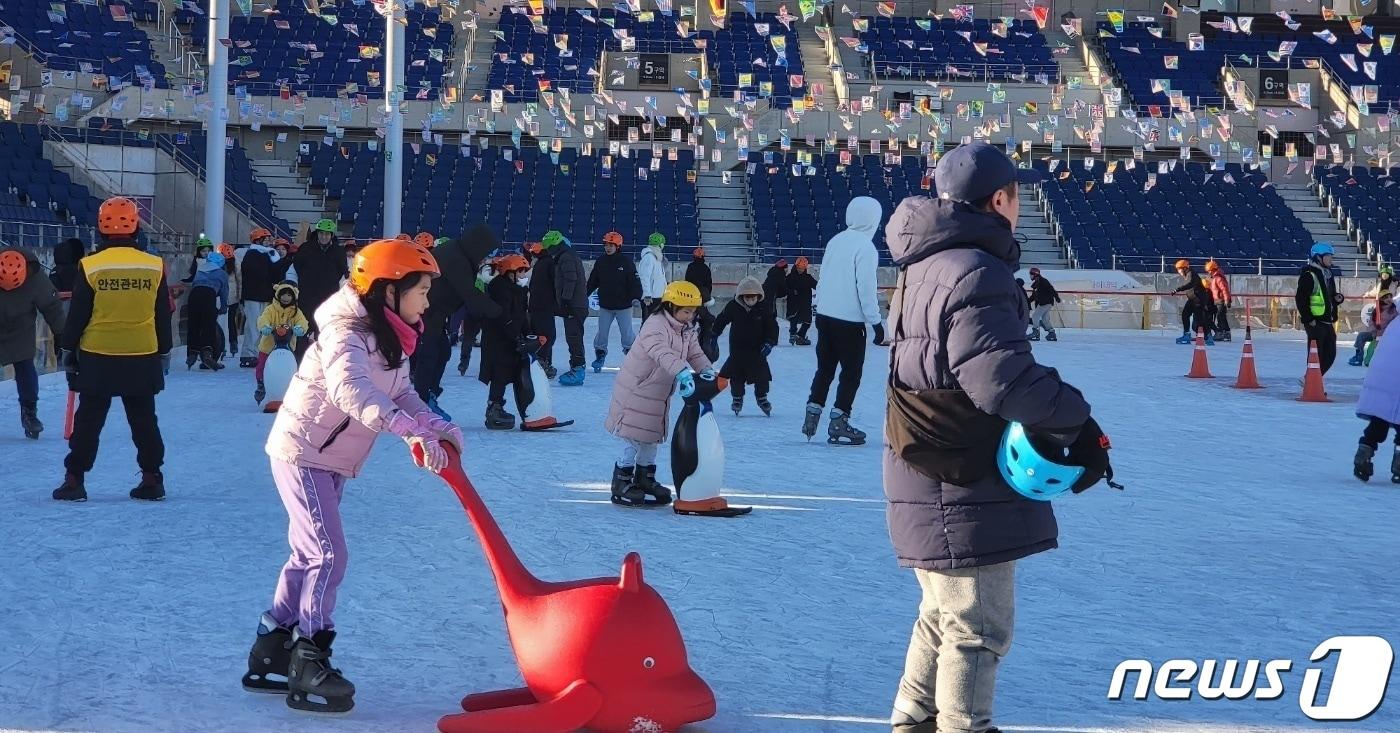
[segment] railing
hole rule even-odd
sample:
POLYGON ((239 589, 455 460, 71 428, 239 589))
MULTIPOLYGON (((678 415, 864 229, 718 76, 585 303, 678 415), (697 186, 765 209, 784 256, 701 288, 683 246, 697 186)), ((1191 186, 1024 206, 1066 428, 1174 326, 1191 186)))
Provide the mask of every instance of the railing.
MULTIPOLYGON (((1051 317, 1056 327, 1073 328, 1149 330, 1164 328, 1179 329, 1181 308, 1186 299, 1182 293, 1126 290, 1114 291, 1058 290, 1063 302, 1054 308, 1051 317)), ((1233 293, 1228 318, 1235 329, 1247 324, 1254 328, 1271 331, 1302 330, 1294 293, 1233 293)), ((1338 330, 1343 333, 1354 332, 1363 326, 1361 310, 1364 306, 1361 298, 1350 298, 1339 309, 1338 330)))
POLYGON ((89 243, 97 241, 97 230, 91 226, 6 220, 0 220, 0 227, 11 226, 19 226, 18 234, 0 234, 0 241, 5 245, 19 246, 38 251, 49 249, 69 236, 70 231, 76 229, 80 238, 89 243))
MULTIPOLYGON (((249 202, 225 186, 224 200, 258 226, 265 228, 281 236, 290 237, 294 234, 280 226, 274 217, 269 216, 258 210, 249 202)), ((176 162, 193 174, 206 185, 208 184, 204 165, 181 150, 169 135, 155 135, 157 148, 171 156, 176 162)), ((214 237, 221 237, 222 233, 209 233, 214 237)))
POLYGON ((882 60, 872 51, 869 55, 870 72, 874 80, 882 82, 904 80, 931 80, 955 82, 986 82, 1009 81, 1029 83, 1036 82, 1043 75, 1046 81, 1056 84, 1064 83, 1063 76, 1058 64, 952 63, 946 61, 896 62, 882 60))
MULTIPOLYGON (((1210 258, 1195 256, 1166 255, 1146 256, 1113 254, 1111 258, 1111 269, 1138 272, 1152 272, 1167 273, 1175 271, 1175 262, 1179 259, 1186 259, 1200 265, 1209 259, 1216 261, 1228 272, 1233 274, 1250 273, 1261 275, 1297 272, 1309 262, 1305 258, 1232 258, 1228 257, 1210 258)), ((1360 257, 1353 260, 1348 268, 1334 266, 1333 270, 1349 276, 1362 276, 1364 264, 1366 273, 1371 273, 1376 265, 1360 257)))

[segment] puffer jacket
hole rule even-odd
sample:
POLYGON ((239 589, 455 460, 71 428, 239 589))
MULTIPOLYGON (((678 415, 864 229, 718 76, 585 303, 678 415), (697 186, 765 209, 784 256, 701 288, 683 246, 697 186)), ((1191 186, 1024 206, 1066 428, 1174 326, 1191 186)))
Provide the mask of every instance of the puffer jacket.
POLYGON ((270 457, 300 467, 326 470, 352 478, 359 473, 379 433, 385 430, 395 409, 413 416, 429 410, 412 388, 408 358, 396 370, 388 370, 384 358, 378 354, 374 337, 365 327, 366 312, 357 294, 347 285, 334 294, 314 313, 321 333, 307 351, 285 397, 264 448, 270 457))
POLYGON ((1400 424, 1400 336, 1393 335, 1379 339, 1370 367, 1367 371, 1355 409, 1355 414, 1363 419, 1378 418, 1392 424, 1400 424))
POLYGON ((1091 412, 1081 394, 1035 360, 1026 337, 1028 317, 1026 296, 1014 280, 1021 251, 1006 220, 963 203, 913 196, 900 203, 885 232, 902 280, 891 308, 890 409, 887 414, 883 466, 889 531, 900 565, 929 570, 965 568, 1006 562, 1056 547, 1058 531, 1051 503, 1023 498, 1003 480, 996 466, 995 450, 1008 421, 1018 421, 1034 432, 1067 446, 1075 438, 1091 412), (924 422, 937 428, 922 434, 942 438, 908 440, 919 433, 906 427, 924 422))
MULTIPOLYGON (((42 314, 52 332, 57 336, 64 329, 64 308, 52 282, 45 276, 36 256, 27 250, 15 249, 25 257, 27 265, 26 279, 18 288, 10 291, 0 290, 0 366, 33 359, 36 354, 36 314, 42 314)), ((15 248, 0 248, 1 253, 15 248)))
POLYGON ((301 311, 296 299, 299 294, 295 284, 284 283, 277 286, 277 293, 290 289, 294 299, 292 305, 284 306, 279 300, 275 300, 265 307, 256 325, 261 335, 258 345, 260 353, 270 354, 276 346, 277 340, 273 334, 261 333, 265 327, 275 329, 282 326, 289 330, 287 341, 294 351, 297 347, 297 340, 309 331, 309 324, 305 314, 301 311), (299 328, 301 336, 295 333, 299 328))
POLYGON ((648 299, 660 299, 668 282, 666 262, 659 248, 647 246, 641 254, 638 265, 638 273, 642 286, 642 297, 648 299))
POLYGON ((688 366, 697 373, 713 366, 701 349, 696 324, 682 324, 663 311, 647 319, 643 324, 632 348, 626 356, 615 382, 605 428, 611 433, 620 437, 646 443, 662 443, 667 437, 670 398, 675 389, 675 378, 688 366))

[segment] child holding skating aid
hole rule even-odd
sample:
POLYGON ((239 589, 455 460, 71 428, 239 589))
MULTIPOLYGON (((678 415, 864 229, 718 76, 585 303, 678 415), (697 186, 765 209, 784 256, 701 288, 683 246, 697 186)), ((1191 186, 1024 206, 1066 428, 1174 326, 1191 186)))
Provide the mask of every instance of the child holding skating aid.
POLYGON ((772 406, 767 398, 772 377, 767 357, 777 343, 779 330, 774 309, 764 301, 764 285, 756 278, 749 276, 739 282, 734 300, 727 304, 714 323, 714 334, 717 339, 730 325, 729 354, 719 373, 729 380, 733 400, 732 409, 737 416, 742 410, 746 384, 753 384, 757 404, 765 415, 771 415, 772 406))
POLYGON ((293 282, 283 282, 274 287, 274 301, 263 309, 256 325, 260 336, 255 372, 256 386, 255 401, 259 403, 265 398, 264 371, 269 356, 274 349, 284 346, 295 353, 300 353, 298 341, 304 336, 309 328, 308 320, 298 307, 299 290, 293 282))
POLYGON ((291 555, 282 569, 271 608, 262 617, 243 682, 250 691, 286 692, 289 707, 319 712, 345 712, 353 707, 354 686, 328 663, 336 632, 332 616, 338 588, 346 570, 346 543, 338 508, 346 482, 359 473, 380 432, 390 432, 423 451, 418 465, 436 472, 447 466, 448 457, 442 441, 462 449, 462 434, 456 426, 435 416, 416 394, 410 380, 408 361, 418 341, 432 278, 441 273, 429 250, 413 243, 379 240, 361 249, 355 257, 348 284, 329 297, 315 312, 320 338, 309 348, 285 397, 266 444, 274 481, 289 516, 291 555), (286 682, 270 679, 269 675, 286 675, 286 682))
POLYGON ((611 487, 613 503, 628 507, 663 506, 672 502, 671 489, 656 482, 656 454, 658 445, 666 440, 670 398, 677 385, 682 398, 694 393, 696 373, 713 379, 713 367, 701 348, 694 319, 702 300, 699 288, 687 281, 677 281, 666 285, 653 316, 644 321, 632 348, 626 356, 615 382, 606 425, 608 431, 624 442, 622 453, 614 468, 611 487))
POLYGON ((535 337, 529 336, 528 281, 529 263, 522 255, 511 253, 495 259, 493 265, 494 275, 486 286, 486 292, 501 310, 500 314, 483 322, 481 332, 482 345, 478 379, 488 386, 488 402, 485 417, 485 427, 490 430, 509 430, 515 428, 516 416, 505 411, 505 393, 508 386, 513 388, 516 410, 523 412, 532 400, 522 373, 531 346, 538 351, 539 343, 535 337))

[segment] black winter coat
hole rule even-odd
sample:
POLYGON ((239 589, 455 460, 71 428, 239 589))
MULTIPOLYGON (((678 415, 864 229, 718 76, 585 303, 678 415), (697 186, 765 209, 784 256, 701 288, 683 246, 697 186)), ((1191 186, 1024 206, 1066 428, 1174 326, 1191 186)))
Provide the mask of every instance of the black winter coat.
POLYGON ((777 300, 787 296, 786 277, 786 271, 776 265, 768 270, 763 286, 764 294, 763 304, 776 311, 777 305, 777 300))
POLYGON ((684 279, 693 284, 700 290, 702 303, 711 300, 713 289, 713 277, 711 268, 703 258, 695 258, 687 267, 684 279))
POLYGON ((1193 270, 1189 270, 1186 276, 1185 282, 1173 291, 1179 293, 1185 293, 1189 302, 1199 307, 1210 308, 1214 305, 1209 291, 1199 275, 1193 270))
POLYGON ((795 267, 788 273, 785 280, 787 292, 787 319, 792 322, 803 323, 811 323, 813 318, 813 295, 818 281, 807 271, 800 271, 795 267))
POLYGON ((484 224, 477 224, 456 239, 434 248, 433 253, 442 275, 435 279, 429 292, 429 314, 440 318, 444 322, 465 305, 467 317, 479 320, 498 316, 499 308, 486 293, 476 287, 478 273, 489 254, 500 246, 500 241, 491 228, 484 224))
POLYGON ((297 272, 300 295, 298 304, 316 329, 315 311, 340 288, 341 281, 349 275, 346 251, 333 237, 331 243, 323 247, 315 241, 315 231, 308 239, 291 258, 297 272))
MULTIPOLYGON (((45 275, 35 255, 25 250, 13 248, 0 248, 0 252, 15 250, 24 255, 28 266, 25 280, 17 289, 9 291, 0 290, 0 366, 31 360, 35 357, 37 336, 36 317, 42 314, 50 329, 56 336, 62 333, 64 326, 63 305, 53 285, 45 275)), ((55 343, 62 343, 57 337, 55 343)))
POLYGON ((1337 280, 1329 273, 1325 273, 1320 265, 1311 263, 1302 269, 1299 277, 1295 301, 1302 322, 1306 325, 1313 321, 1320 321, 1324 323, 1334 323, 1337 319, 1338 307, 1344 299, 1337 290, 1337 280), (1324 313, 1319 317, 1311 314, 1311 297, 1320 282, 1323 288, 1324 313))
POLYGON ((587 293, 598 292, 599 307, 605 310, 622 310, 631 308, 633 301, 640 300, 642 291, 635 264, 631 259, 619 252, 610 255, 604 254, 595 261, 587 282, 587 293))
POLYGON ((728 303, 714 322, 713 333, 715 338, 719 337, 727 327, 731 326, 729 341, 729 356, 720 371, 721 376, 746 384, 766 383, 772 381, 772 374, 766 357, 761 350, 764 345, 772 346, 777 344, 779 332, 774 310, 761 301, 752 308, 745 307, 737 299, 728 303))
POLYGON ((554 247, 552 253, 556 304, 559 308, 558 315, 563 316, 575 314, 580 310, 586 313, 588 306, 587 278, 582 260, 573 248, 566 243, 554 247))
POLYGON ((78 272, 78 264, 86 252, 86 247, 80 239, 70 238, 62 242, 54 248, 53 256, 54 266, 49 279, 59 292, 71 292, 78 272))
MULTIPOLYGON (((166 278, 162 273, 154 304, 154 324, 158 353, 147 356, 111 356, 79 352, 79 375, 70 381, 70 388, 81 394, 97 394, 111 396, 145 396, 157 394, 164 389, 164 370, 161 355, 169 353, 172 347, 172 321, 171 302, 166 278)), ((80 266, 70 302, 68 316, 63 329, 62 343, 65 350, 77 353, 83 332, 92 319, 96 295, 80 266)), ((113 246, 136 246, 109 242, 103 249, 113 246)))
POLYGON ((535 257, 531 271, 528 289, 529 295, 529 311, 533 314, 540 314, 552 317, 556 315, 558 308, 554 272, 554 261, 551 253, 546 250, 535 257))
POLYGON ((1030 305, 1037 306, 1053 305, 1061 302, 1061 298, 1053 285, 1045 277, 1033 277, 1031 283, 1031 291, 1029 297, 1030 305))
POLYGON ((253 245, 243 254, 240 272, 241 298, 245 301, 268 303, 273 301, 274 286, 284 280, 292 263, 290 258, 282 258, 273 263, 274 250, 253 245))
POLYGON ((504 275, 493 278, 486 288, 486 294, 497 307, 497 315, 482 322, 481 343, 482 359, 479 372, 479 380, 488 385, 495 380, 511 381, 517 378, 524 363, 524 358, 518 351, 519 340, 529 332, 528 293, 527 289, 511 281, 509 277, 504 275))

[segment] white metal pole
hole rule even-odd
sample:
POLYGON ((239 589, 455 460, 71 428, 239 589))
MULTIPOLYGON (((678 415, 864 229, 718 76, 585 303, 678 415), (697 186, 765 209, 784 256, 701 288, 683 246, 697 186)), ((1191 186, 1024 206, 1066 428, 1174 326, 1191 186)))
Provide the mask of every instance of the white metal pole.
POLYGON ((406 38, 404 21, 406 0, 388 0, 393 12, 386 16, 387 24, 385 58, 385 111, 387 128, 384 149, 385 160, 383 238, 393 238, 402 231, 403 192, 402 187, 404 144, 403 118, 400 109, 405 88, 405 76, 406 38))
POLYGON ((209 4, 209 24, 207 58, 206 94, 211 102, 207 120, 204 233, 216 243, 224 240, 223 228, 225 185, 225 146, 228 109, 227 89, 228 75, 228 49, 221 41, 229 38, 229 0, 212 0, 209 4))

